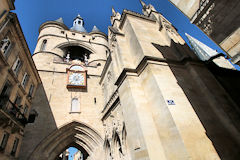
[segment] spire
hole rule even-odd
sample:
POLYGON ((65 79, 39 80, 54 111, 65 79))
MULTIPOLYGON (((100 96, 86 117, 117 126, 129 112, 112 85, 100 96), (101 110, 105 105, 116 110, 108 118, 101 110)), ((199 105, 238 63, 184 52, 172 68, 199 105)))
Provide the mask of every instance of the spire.
POLYGON ((56 20, 55 21, 60 23, 64 23, 63 20, 63 18, 61 17, 56 20))
POLYGON ((112 16, 116 16, 116 12, 114 8, 112 6, 112 16))
POLYGON ((146 6, 145 2, 144 2, 141 0, 140 1, 140 2, 143 8, 144 7, 146 6))
POLYGON ((73 23, 73 27, 70 29, 72 30, 80 32, 87 32, 85 28, 84 27, 84 23, 83 19, 80 15, 79 13, 75 19, 74 19, 73 23))
MULTIPOLYGON (((185 34, 189 40, 190 44, 191 45, 193 50, 198 57, 203 61, 206 61, 215 56, 219 54, 216 50, 214 50, 191 36, 186 33, 185 34)), ((234 69, 235 71, 235 67, 226 59, 222 56, 221 56, 214 58, 212 61, 217 65, 220 67, 230 69, 234 69)))
POLYGON ((201 42, 193 37, 186 33, 185 34, 187 37, 191 46, 192 46, 193 50, 199 58, 203 61, 209 60, 212 57, 218 54, 218 52, 217 52, 211 48, 201 42))
POLYGON ((83 19, 80 15, 79 12, 76 18, 83 19))
POLYGON ((92 28, 92 32, 96 31, 94 32, 100 32, 100 31, 94 24, 93 30, 92 28))

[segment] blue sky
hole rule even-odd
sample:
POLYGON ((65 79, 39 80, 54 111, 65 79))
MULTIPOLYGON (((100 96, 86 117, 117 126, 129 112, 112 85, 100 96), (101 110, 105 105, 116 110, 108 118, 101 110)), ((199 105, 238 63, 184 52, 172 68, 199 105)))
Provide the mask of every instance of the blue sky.
POLYGON ((73 160, 73 158, 74 154, 79 150, 75 149, 77 148, 71 147, 68 149, 69 153, 69 159, 67 160, 73 160))
MULTIPOLYGON (((32 1, 28 0, 17 0, 15 3, 16 9, 15 11, 17 14, 28 44, 30 49, 31 53, 33 53, 37 42, 38 32, 39 26, 44 22, 51 20, 55 20, 62 16, 65 24, 70 28, 72 24, 73 19, 77 16, 78 13, 84 18, 85 22, 85 27, 87 31, 91 31, 92 27, 95 25, 103 32, 107 33, 107 28, 110 24, 111 9, 112 5, 118 12, 122 13, 123 9, 126 9, 141 13, 141 5, 138 0, 87 0, 89 1, 77 0, 36 0, 32 1)), ((186 32, 208 45, 212 48, 217 50, 221 52, 221 49, 215 45, 215 43, 210 40, 194 25, 189 23, 189 20, 167 0, 145 0, 146 4, 150 3, 154 5, 157 11, 163 14, 178 30, 181 36, 186 40, 184 33, 186 32)))

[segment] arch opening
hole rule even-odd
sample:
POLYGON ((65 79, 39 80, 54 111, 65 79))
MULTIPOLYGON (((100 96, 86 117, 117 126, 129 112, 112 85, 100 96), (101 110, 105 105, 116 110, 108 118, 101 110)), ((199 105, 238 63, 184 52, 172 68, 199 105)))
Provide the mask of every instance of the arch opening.
POLYGON ((55 159, 56 160, 72 160, 70 159, 77 160, 85 160, 87 159, 89 155, 87 151, 82 147, 79 145, 75 144, 71 144, 68 148, 63 150, 55 159))
POLYGON ((76 46, 72 45, 73 46, 67 46, 61 49, 64 51, 64 58, 68 60, 69 61, 76 60, 80 60, 82 62, 86 62, 90 57, 90 55, 92 52, 85 48, 80 46, 76 46))
POLYGON ((74 121, 56 130, 45 138, 35 149, 28 159, 40 159, 37 157, 42 157, 42 159, 46 158, 49 160, 58 160, 60 155, 64 153, 64 155, 69 147, 74 147, 79 151, 81 152, 83 159, 84 160, 89 157, 96 159, 92 157, 101 152, 103 141, 100 135, 93 129, 87 125, 82 123, 76 122, 74 121))

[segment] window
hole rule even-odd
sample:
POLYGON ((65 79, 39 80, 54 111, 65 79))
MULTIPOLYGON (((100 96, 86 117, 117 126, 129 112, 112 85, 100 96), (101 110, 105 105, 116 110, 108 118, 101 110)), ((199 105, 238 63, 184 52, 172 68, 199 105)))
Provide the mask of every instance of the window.
POLYGON ((45 39, 44 39, 41 46, 40 51, 45 51, 46 47, 47 40, 45 39))
POLYGON ((15 100, 14 103, 18 108, 20 104, 22 99, 21 98, 19 95, 17 95, 15 100))
POLYGON ((74 98, 72 99, 71 108, 71 112, 80 112, 80 106, 78 98, 74 98))
POLYGON ((1 40, 0 45, 0 49, 4 56, 6 56, 8 52, 11 45, 11 42, 9 38, 7 37, 3 37, 5 38, 1 40))
POLYGON ((19 139, 17 138, 15 138, 12 149, 11 154, 12 155, 14 156, 16 153, 19 141, 19 139))
POLYGON ((8 139, 9 137, 9 133, 5 132, 4 132, 1 143, 0 148, 0 150, 4 150, 7 144, 8 139))
POLYGON ((7 104, 9 97, 12 86, 10 82, 8 81, 7 81, 4 86, 1 92, 0 97, 0 107, 5 107, 6 103, 7 104))
POLYGON ((34 90, 34 86, 35 85, 31 84, 28 95, 29 97, 33 97, 32 96, 34 90))
POLYGON ((22 80, 22 83, 21 83, 23 87, 25 87, 28 81, 29 77, 30 76, 26 73, 28 72, 25 72, 22 80))
POLYGON ((16 75, 17 75, 22 65, 22 62, 19 57, 18 57, 15 62, 12 68, 12 69, 16 75))

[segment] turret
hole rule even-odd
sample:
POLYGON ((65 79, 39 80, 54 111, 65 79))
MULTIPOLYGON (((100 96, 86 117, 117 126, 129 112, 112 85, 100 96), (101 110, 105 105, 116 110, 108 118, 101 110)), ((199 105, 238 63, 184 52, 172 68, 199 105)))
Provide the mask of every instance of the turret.
POLYGON ((72 26, 71 30, 81 32, 87 32, 85 28, 84 27, 84 23, 83 19, 80 15, 79 13, 78 16, 74 19, 73 24, 73 28, 72 26))

